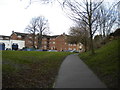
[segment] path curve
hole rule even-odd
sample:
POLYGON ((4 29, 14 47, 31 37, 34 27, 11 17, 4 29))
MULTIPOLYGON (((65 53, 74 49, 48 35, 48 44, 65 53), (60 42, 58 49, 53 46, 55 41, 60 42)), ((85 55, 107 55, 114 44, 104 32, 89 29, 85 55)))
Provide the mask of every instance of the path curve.
POLYGON ((57 79, 56 80, 54 88, 107 88, 105 84, 100 81, 100 80, 88 67, 77 55, 78 54, 74 54, 67 56, 63 62, 60 68, 57 79))

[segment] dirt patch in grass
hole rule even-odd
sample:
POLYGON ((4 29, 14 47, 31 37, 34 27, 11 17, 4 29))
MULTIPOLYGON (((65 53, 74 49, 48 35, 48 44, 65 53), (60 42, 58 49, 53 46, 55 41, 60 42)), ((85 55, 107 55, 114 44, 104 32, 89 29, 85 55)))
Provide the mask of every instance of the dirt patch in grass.
POLYGON ((56 77, 58 73, 59 69, 60 66, 64 59, 67 55, 72 54, 70 53, 63 53, 57 52, 53 53, 44 52, 47 53, 43 55, 43 54, 37 52, 32 52, 27 55, 25 55, 29 58, 34 56, 36 56, 35 59, 31 60, 28 61, 27 58, 24 58, 22 59, 22 57, 25 57, 25 56, 20 54, 23 54, 22 53, 21 51, 17 52, 14 51, 10 53, 14 54, 10 57, 8 57, 7 53, 9 52, 5 51, 3 53, 3 68, 2 87, 5 88, 52 88, 56 77), (22 60, 23 61, 19 61, 13 59, 15 58, 16 59, 17 57, 15 55, 16 53, 19 54, 21 55, 22 56, 18 58, 18 60, 22 60), (45 55, 48 54, 50 55, 45 55))

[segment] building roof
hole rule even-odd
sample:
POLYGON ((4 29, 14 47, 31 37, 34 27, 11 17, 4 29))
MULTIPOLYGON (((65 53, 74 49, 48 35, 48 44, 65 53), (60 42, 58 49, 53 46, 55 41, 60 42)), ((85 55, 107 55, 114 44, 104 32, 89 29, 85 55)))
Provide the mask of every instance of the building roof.
POLYGON ((0 37, 9 37, 11 36, 0 35, 0 37))
MULTIPOLYGON (((42 35, 43 38, 55 38, 62 35, 68 36, 70 36, 64 33, 60 35, 52 35, 54 36, 46 35, 42 35)), ((24 33, 16 32, 12 31, 12 34, 14 34, 14 33, 23 37, 27 37, 26 36, 31 34, 27 33, 24 33)), ((36 37, 38 35, 37 33, 36 37)))
POLYGON ((43 35, 43 37, 48 38, 55 38, 59 36, 59 35, 50 36, 48 35, 43 35))
POLYGON ((10 36, 0 35, 0 40, 9 40, 10 38, 10 36))
POLYGON ((18 35, 23 36, 29 35, 30 34, 26 33, 14 32, 13 30, 12 34, 14 34, 14 33, 18 35))

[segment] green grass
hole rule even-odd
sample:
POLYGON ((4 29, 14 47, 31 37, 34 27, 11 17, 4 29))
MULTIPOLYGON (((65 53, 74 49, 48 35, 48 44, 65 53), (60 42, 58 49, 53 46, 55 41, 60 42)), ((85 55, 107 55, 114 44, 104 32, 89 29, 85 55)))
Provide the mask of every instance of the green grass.
POLYGON ((118 50, 118 40, 113 40, 115 41, 112 41, 108 43, 104 46, 101 48, 97 50, 95 50, 96 54, 95 55, 91 55, 90 52, 83 53, 79 55, 82 60, 89 66, 87 67, 90 67, 97 76, 109 87, 107 88, 117 88, 118 86, 118 70, 119 72, 118 67, 119 62, 118 53, 119 55, 118 50))
POLYGON ((64 59, 67 55, 71 54, 72 53, 64 52, 47 52, 29 51, 3 51, 2 54, 2 73, 3 77, 2 78, 2 82, 3 88, 52 88, 59 70, 59 68, 64 59))

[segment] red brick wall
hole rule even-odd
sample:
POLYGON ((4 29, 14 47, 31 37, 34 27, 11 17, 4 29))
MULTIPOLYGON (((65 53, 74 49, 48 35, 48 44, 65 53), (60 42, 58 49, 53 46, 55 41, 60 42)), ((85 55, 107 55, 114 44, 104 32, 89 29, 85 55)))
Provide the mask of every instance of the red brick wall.
MULTIPOLYGON (((61 35, 60 35, 56 37, 49 37, 51 38, 44 37, 42 40, 42 48, 40 49, 42 49, 49 50, 47 49, 52 50, 56 50, 60 51, 65 50, 79 50, 79 46, 75 44, 69 44, 66 42, 67 36, 63 34, 61 35)), ((11 39, 16 40, 25 40, 25 46, 29 48, 31 48, 33 44, 32 42, 33 38, 32 39, 32 34, 29 34, 24 37, 19 38, 21 37, 19 36, 17 36, 14 32, 11 36, 11 39)), ((36 36, 35 41, 35 46, 37 49, 38 43, 38 38, 36 35, 35 38, 36 36)))
MULTIPOLYGON (((33 42, 32 44, 33 37, 32 39, 32 34, 27 35, 24 37, 21 36, 14 33, 11 35, 11 39, 14 40, 24 40, 25 42, 25 47, 32 48, 33 42)), ((36 43, 35 44, 36 48, 38 44, 38 42, 37 37, 35 40, 36 43)))
POLYGON ((14 33, 13 33, 10 38, 13 40, 25 40, 20 36, 18 36, 14 33))
POLYGON ((47 50, 48 48, 48 40, 45 36, 43 39, 42 37, 42 49, 47 50))
POLYGON ((49 49, 52 50, 56 50, 56 38, 50 38, 49 41, 49 49))
POLYGON ((56 47, 58 51, 67 50, 68 47, 65 39, 65 36, 61 35, 57 37, 55 41, 56 41, 56 47))
POLYGON ((56 47, 58 51, 67 50, 78 50, 78 46, 75 44, 69 44, 66 42, 67 36, 63 35, 61 35, 57 37, 56 40, 56 47))
MULTIPOLYGON (((25 46, 30 48, 34 47, 31 45, 33 45, 33 41, 32 43, 33 39, 33 35, 31 34, 30 34, 26 36, 25 39, 25 46)), ((35 38, 34 42, 36 49, 38 46, 38 39, 36 35, 35 38)))

